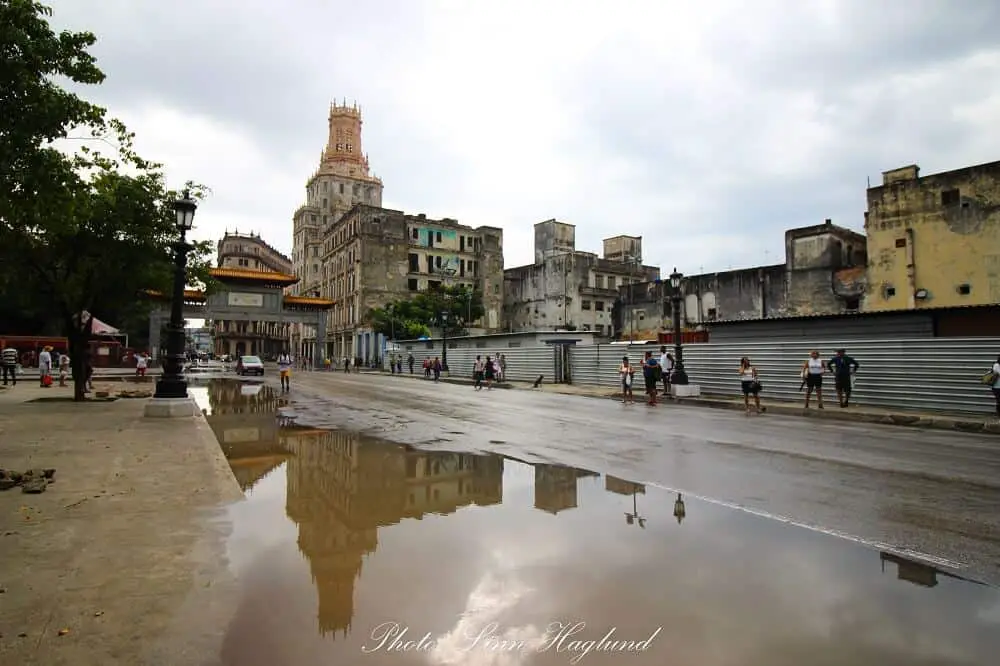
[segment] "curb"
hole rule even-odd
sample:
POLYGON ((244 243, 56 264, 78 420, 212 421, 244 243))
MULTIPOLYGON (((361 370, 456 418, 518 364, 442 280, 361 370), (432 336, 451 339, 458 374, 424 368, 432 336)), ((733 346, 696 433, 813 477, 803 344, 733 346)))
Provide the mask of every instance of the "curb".
MULTIPOLYGON (((845 410, 826 409, 822 410, 784 404, 770 404, 763 404, 766 413, 791 416, 839 421, 885 425, 926 429, 944 430, 1000 436, 1000 419, 984 419, 926 415, 906 413, 888 413, 878 414, 845 410)), ((682 404, 716 409, 743 410, 744 405, 732 401, 715 398, 687 398, 680 400, 682 404)), ((560 393, 563 395, 620 400, 622 395, 618 393, 598 394, 571 393, 560 393)))
MULTIPOLYGON (((441 376, 437 383, 444 383, 456 385, 460 385, 473 386, 475 382, 471 379, 459 377, 447 377, 441 376)), ((399 377, 411 380, 419 380, 434 384, 433 379, 425 379, 422 374, 416 374, 411 375, 404 373, 400 376, 382 372, 386 377, 399 377)), ((511 389, 515 388, 512 384, 504 382, 505 383, 494 383, 491 387, 501 389, 511 389)))

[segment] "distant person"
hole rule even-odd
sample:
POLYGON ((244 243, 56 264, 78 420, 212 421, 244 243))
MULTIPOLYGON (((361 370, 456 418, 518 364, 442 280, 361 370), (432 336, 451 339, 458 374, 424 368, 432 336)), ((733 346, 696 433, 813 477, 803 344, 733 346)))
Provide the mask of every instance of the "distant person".
POLYGON ((993 380, 991 388, 996 402, 996 413, 999 418, 1000 416, 1000 356, 998 356, 996 361, 993 365, 991 370, 993 375, 993 380))
POLYGON ((657 403, 656 399, 657 395, 657 386, 662 377, 662 368, 659 363, 657 358, 654 357, 651 351, 646 351, 643 369, 645 388, 648 398, 647 404, 654 407, 657 403))
POLYGON ((487 390, 491 390, 493 381, 495 380, 496 367, 491 357, 487 356, 485 362, 483 371, 484 375, 485 383, 487 390))
POLYGON ((805 361, 802 367, 802 375, 803 385, 806 389, 805 403, 804 408, 809 409, 811 395, 815 392, 817 400, 817 405, 819 409, 824 409, 822 388, 823 378, 825 371, 824 363, 820 358, 819 352, 814 350, 810 353, 810 357, 805 361))
POLYGON ((829 371, 834 374, 835 384, 839 404, 842 409, 848 407, 853 387, 854 377, 859 367, 859 365, 853 357, 847 355, 846 350, 842 348, 837 350, 835 355, 827 364, 829 371))
POLYGON ((2 374, 3 385, 8 385, 8 379, 12 382, 11 385, 15 386, 17 382, 17 367, 19 355, 17 349, 12 346, 4 346, 0 354, 0 370, 2 374))
POLYGON ((52 380, 51 376, 52 372, 52 366, 53 362, 51 352, 53 347, 49 346, 44 346, 38 357, 39 379, 41 387, 47 387, 51 386, 52 380))
POLYGON ((411 375, 414 374, 415 359, 412 353, 409 353, 407 359, 408 368, 411 375))
POLYGON ((290 391, 290 379, 293 361, 287 350, 279 355, 277 361, 278 365, 280 382, 282 391, 290 391))
POLYGON ((64 353, 60 353, 58 358, 59 376, 59 387, 66 387, 66 381, 70 374, 70 359, 68 355, 64 353))
POLYGON ((499 368, 498 381, 505 381, 506 379, 507 363, 506 359, 505 354, 499 354, 499 368))
POLYGON ((136 377, 145 377, 148 366, 148 362, 149 360, 145 352, 141 352, 136 355, 136 377))
POLYGON ((433 379, 435 382, 439 381, 442 370, 442 363, 439 357, 435 357, 430 365, 430 367, 433 372, 433 379))
POLYGON ((623 404, 634 404, 634 398, 632 388, 634 377, 634 369, 630 364, 628 356, 623 356, 619 369, 620 380, 622 391, 622 400, 623 404))
POLYGON ((474 362, 473 376, 474 382, 474 390, 481 390, 485 371, 485 365, 480 355, 477 355, 474 362))
POLYGON ((761 411, 760 395, 761 386, 757 369, 752 363, 749 357, 742 357, 740 361, 740 366, 738 372, 747 416, 751 415, 751 410, 750 399, 753 398, 755 413, 759 414, 761 411))

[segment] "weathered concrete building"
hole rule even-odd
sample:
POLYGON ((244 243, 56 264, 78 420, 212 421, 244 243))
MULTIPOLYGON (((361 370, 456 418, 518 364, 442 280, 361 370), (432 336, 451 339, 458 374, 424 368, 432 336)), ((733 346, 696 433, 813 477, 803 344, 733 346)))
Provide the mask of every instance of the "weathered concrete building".
POLYGON ((552 219, 535 225, 535 264, 503 270, 503 287, 504 328, 509 331, 522 331, 572 329, 595 332, 599 336, 610 336, 612 332, 612 310, 620 285, 658 279, 659 267, 642 265, 640 237, 619 237, 605 240, 605 248, 628 260, 615 260, 575 250, 575 226, 552 219))
POLYGON ((358 204, 328 227, 324 236, 320 292, 336 302, 329 319, 328 353, 331 358, 356 357, 369 360, 379 356, 384 342, 367 325, 367 315, 371 310, 440 286, 460 286, 481 292, 485 315, 471 325, 487 332, 496 332, 501 328, 503 267, 503 234, 500 228, 464 226, 452 219, 433 220, 424 215, 410 215, 400 211, 358 204))
POLYGON ((868 261, 868 289, 864 301, 864 309, 869 311, 936 308, 964 305, 980 305, 1000 302, 1000 165, 999 161, 921 177, 918 165, 912 165, 884 172, 882 184, 867 190, 868 210, 865 215, 868 261))
MULTIPOLYGON (((684 328, 697 327, 708 322, 724 320, 748 320, 811 314, 824 314, 857 311, 864 291, 865 239, 864 235, 826 221, 822 224, 792 229, 785 232, 786 262, 781 264, 690 276, 685 276, 682 286, 681 316, 684 328)), ((615 336, 631 339, 656 339, 658 333, 670 331, 673 326, 671 292, 665 277, 663 281, 653 281, 620 288, 615 320, 615 336)))
POLYGON ((217 265, 221 268, 235 268, 289 274, 293 274, 293 263, 291 259, 266 242, 257 234, 241 234, 237 232, 231 233, 227 231, 217 245, 217 265))

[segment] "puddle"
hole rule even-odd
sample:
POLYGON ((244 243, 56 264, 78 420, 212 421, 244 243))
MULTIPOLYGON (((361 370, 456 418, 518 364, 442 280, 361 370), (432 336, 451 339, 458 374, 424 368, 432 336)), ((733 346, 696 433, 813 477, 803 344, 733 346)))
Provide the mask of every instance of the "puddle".
POLYGON ((197 395, 248 498, 232 508, 233 531, 227 553, 241 586, 236 612, 223 629, 222 662, 233 666, 331 664, 499 666, 565 664, 702 664, 739 666, 989 664, 1000 651, 1000 591, 923 564, 832 537, 659 490, 614 477, 556 465, 535 465, 497 456, 422 451, 349 433, 298 428, 275 416, 285 406, 270 388, 248 389, 223 381, 197 395))

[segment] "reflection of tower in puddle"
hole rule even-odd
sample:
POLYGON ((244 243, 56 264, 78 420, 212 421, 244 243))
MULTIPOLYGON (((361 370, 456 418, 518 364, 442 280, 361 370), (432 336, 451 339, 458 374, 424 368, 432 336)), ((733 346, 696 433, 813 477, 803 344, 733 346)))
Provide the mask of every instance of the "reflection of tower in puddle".
POLYGON ((534 508, 554 514, 578 506, 577 493, 577 480, 582 477, 599 476, 596 473, 574 468, 556 465, 538 464, 533 467, 535 472, 534 495, 534 508))
POLYGON ((208 386, 208 394, 211 411, 207 419, 242 489, 246 492, 285 461, 289 454, 279 441, 275 412, 285 403, 268 386, 213 379, 208 386))
POLYGON ((377 528, 397 523, 404 517, 419 517, 428 512, 448 513, 465 504, 500 502, 503 464, 480 456, 440 453, 419 453, 387 442, 363 440, 357 434, 313 430, 287 429, 282 431, 282 442, 293 455, 287 466, 287 514, 299 527, 299 549, 309 561, 318 596, 318 623, 321 634, 350 631, 355 580, 361 575, 363 558, 378 547, 377 528))
POLYGON ((883 572, 885 568, 885 563, 889 562, 897 564, 897 578, 924 587, 935 587, 938 583, 937 576, 938 570, 933 566, 904 558, 887 552, 881 552, 880 557, 883 572))

